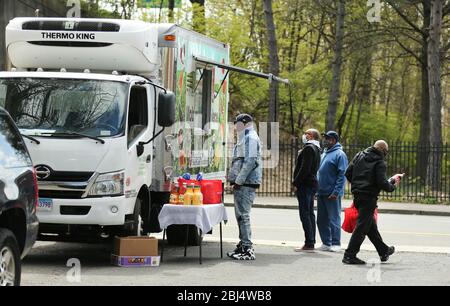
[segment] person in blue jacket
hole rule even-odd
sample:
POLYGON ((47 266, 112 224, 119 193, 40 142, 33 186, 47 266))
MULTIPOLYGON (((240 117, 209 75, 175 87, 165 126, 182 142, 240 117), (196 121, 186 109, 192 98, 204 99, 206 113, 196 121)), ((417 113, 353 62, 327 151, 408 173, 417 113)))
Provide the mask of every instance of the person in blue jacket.
POLYGON ((317 212, 317 224, 323 245, 318 249, 324 251, 339 252, 341 248, 341 199, 344 193, 345 182, 346 182, 345 174, 348 164, 348 160, 339 141, 339 136, 337 132, 333 131, 329 131, 321 135, 324 137, 323 144, 324 148, 318 173, 317 212))

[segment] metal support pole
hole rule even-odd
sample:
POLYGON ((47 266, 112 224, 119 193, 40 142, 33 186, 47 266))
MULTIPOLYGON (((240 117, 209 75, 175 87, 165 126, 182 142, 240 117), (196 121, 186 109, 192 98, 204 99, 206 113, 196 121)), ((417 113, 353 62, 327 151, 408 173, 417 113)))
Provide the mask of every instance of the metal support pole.
POLYGON ((220 222, 220 250, 221 258, 223 258, 223 246, 222 231, 222 222, 220 222))
POLYGON ((163 232, 163 238, 161 246, 161 257, 160 261, 162 262, 163 261, 164 247, 166 233, 166 229, 164 229, 163 232))
POLYGON ((184 253, 184 257, 188 256, 187 255, 187 247, 188 241, 189 225, 186 225, 186 234, 185 238, 184 253))

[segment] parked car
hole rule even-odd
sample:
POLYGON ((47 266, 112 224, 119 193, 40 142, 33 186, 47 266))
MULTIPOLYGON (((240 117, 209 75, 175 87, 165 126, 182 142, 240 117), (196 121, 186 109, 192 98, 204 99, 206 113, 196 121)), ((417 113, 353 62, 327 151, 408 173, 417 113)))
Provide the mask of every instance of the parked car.
POLYGON ((38 191, 36 175, 31 159, 23 139, 13 121, 6 111, 0 107, 0 286, 16 286, 20 285, 21 275, 21 260, 29 252, 37 238, 38 228, 38 220, 36 214, 36 209, 38 201, 38 191))

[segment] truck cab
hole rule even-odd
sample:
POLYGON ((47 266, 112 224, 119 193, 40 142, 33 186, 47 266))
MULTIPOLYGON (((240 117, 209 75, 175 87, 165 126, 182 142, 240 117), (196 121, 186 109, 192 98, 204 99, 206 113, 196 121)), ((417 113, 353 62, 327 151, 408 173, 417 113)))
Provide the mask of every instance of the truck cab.
POLYGON ((41 233, 48 232, 61 234, 86 229, 104 231, 106 226, 111 229, 117 226, 126 232, 135 233, 140 217, 149 213, 149 186, 152 180, 153 146, 148 145, 140 147, 139 143, 149 141, 155 134, 157 116, 155 112, 158 90, 154 90, 143 77, 79 73, 30 72, 0 73, 0 101, 9 112, 23 134, 30 137, 25 141, 33 158, 39 184, 39 199, 38 213, 41 224, 41 233), (37 143, 29 138, 39 139, 37 143))

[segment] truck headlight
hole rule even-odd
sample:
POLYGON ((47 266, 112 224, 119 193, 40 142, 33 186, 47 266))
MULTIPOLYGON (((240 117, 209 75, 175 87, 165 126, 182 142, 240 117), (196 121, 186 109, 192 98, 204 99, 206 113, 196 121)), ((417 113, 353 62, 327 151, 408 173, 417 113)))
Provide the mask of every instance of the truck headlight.
POLYGON ((89 196, 116 196, 124 194, 124 172, 107 173, 99 175, 89 191, 89 196))

